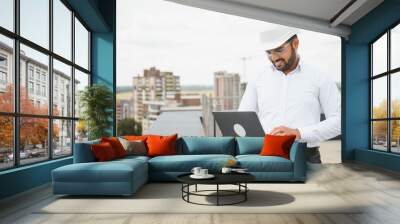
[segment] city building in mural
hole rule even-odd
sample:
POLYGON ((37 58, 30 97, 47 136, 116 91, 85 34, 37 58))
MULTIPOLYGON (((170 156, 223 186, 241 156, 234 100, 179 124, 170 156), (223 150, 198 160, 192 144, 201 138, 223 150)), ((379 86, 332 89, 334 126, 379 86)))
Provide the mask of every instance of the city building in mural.
POLYGON ((133 78, 133 111, 135 120, 142 123, 143 131, 149 128, 159 115, 161 111, 161 107, 176 106, 179 104, 181 97, 180 82, 180 78, 171 72, 164 72, 159 70, 154 67, 144 70, 142 75, 139 75, 133 78))
POLYGON ((238 107, 240 102, 241 90, 240 77, 238 73, 229 73, 225 71, 219 71, 214 73, 214 98, 216 105, 216 110, 220 111, 223 110, 236 110, 238 107))

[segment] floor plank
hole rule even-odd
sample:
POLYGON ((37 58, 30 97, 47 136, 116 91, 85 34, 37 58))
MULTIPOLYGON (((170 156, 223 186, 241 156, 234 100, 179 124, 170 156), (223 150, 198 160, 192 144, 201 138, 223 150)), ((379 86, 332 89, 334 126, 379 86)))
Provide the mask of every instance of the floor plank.
POLYGON ((94 223, 121 224, 178 224, 182 223, 197 224, 217 224, 224 223, 235 224, 290 223, 302 223, 306 224, 321 223, 333 224, 337 223, 362 224, 366 223, 395 224, 400 223, 400 175, 395 173, 357 163, 347 163, 343 164, 327 164, 310 167, 308 182, 320 185, 350 203, 358 203, 363 205, 361 214, 149 214, 40 214, 32 213, 39 207, 56 199, 51 193, 50 186, 44 186, 0 202, 0 223, 31 224, 65 224, 69 223, 90 224, 94 223))

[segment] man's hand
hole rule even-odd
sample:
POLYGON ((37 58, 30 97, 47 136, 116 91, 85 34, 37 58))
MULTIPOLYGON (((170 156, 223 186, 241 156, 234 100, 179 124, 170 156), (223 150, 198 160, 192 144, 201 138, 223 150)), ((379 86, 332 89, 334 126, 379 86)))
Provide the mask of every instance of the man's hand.
POLYGON ((283 126, 279 126, 274 128, 273 128, 269 134, 274 135, 295 135, 296 137, 296 139, 300 139, 301 137, 300 133, 298 129, 294 129, 283 126))

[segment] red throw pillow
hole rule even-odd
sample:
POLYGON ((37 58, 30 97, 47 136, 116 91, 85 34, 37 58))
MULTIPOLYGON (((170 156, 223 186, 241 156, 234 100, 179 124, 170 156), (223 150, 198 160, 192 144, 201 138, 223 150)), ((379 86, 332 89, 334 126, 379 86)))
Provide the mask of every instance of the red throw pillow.
POLYGON ((148 156, 155 157, 153 156, 170 155, 175 155, 176 153, 176 146, 177 134, 170 136, 160 136, 152 135, 148 136, 146 141, 148 149, 148 156))
POLYGON ((101 142, 106 142, 110 143, 110 144, 114 150, 116 155, 118 158, 125 157, 126 155, 126 151, 123 146, 120 142, 118 138, 116 137, 103 137, 101 140, 101 142))
POLYGON ((265 156, 279 156, 288 159, 290 158, 290 149, 292 145, 296 138, 296 136, 294 135, 276 136, 278 135, 270 135, 266 134, 264 138, 264 144, 262 149, 260 153, 260 155, 265 156))
POLYGON ((111 144, 107 142, 103 142, 98 144, 93 144, 91 145, 91 149, 97 161, 101 161, 99 162, 105 161, 109 161, 117 158, 117 155, 116 157, 115 152, 111 144))

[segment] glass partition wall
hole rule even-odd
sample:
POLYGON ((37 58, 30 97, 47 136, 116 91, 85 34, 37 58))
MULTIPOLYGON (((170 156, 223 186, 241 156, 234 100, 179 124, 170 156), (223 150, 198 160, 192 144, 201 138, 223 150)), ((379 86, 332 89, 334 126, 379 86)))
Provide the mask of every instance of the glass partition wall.
POLYGON ((0 19, 0 170, 8 169, 20 166, 72 155, 74 143, 77 135, 82 140, 86 139, 84 127, 76 127, 79 123, 79 92, 90 84, 90 33, 88 28, 69 6, 63 0, 1 0, 0 5, 1 10, 0 19))

